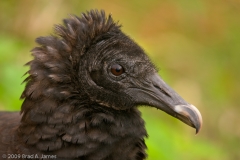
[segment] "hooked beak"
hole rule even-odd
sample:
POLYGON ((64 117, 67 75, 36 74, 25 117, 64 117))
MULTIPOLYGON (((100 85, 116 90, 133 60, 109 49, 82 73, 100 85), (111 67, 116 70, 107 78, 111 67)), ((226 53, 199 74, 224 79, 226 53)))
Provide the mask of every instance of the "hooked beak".
POLYGON ((190 104, 189 104, 164 82, 157 73, 155 73, 147 78, 147 81, 145 81, 136 87, 132 87, 128 89, 128 92, 137 104, 142 105, 148 105, 156 108, 161 110, 178 119, 190 126, 196 129, 196 134, 200 131, 202 124, 202 117, 198 109, 194 106, 190 104))

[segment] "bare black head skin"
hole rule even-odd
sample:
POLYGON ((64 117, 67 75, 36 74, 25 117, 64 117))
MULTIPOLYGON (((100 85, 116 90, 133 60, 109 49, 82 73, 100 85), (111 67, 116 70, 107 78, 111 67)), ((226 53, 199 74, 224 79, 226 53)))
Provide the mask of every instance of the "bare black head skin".
POLYGON ((102 160, 141 160, 146 158, 144 139, 147 135, 141 115, 137 107, 141 105, 145 105, 157 108, 178 119, 199 131, 202 124, 201 114, 194 106, 186 102, 160 78, 154 66, 142 49, 130 38, 120 30, 121 26, 114 22, 111 15, 105 16, 104 11, 91 10, 90 12, 84 13, 80 17, 74 16, 64 20, 64 25, 55 25, 55 35, 37 38, 36 41, 40 46, 33 49, 32 52, 34 59, 27 64, 30 66, 29 75, 25 81, 26 87, 22 95, 24 100, 21 111, 22 115, 21 121, 17 131, 19 143, 15 152, 23 154, 54 155, 59 159, 102 160))

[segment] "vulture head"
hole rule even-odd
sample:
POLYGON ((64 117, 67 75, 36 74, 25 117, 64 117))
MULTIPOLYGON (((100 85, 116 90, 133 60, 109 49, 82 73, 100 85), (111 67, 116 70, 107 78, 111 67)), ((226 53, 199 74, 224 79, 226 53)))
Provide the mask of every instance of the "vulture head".
MULTIPOLYGON (((126 144, 132 143, 140 148, 145 148, 143 144, 139 142, 147 135, 144 127, 144 123, 137 108, 138 106, 145 105, 157 108, 178 119, 199 131, 202 124, 202 118, 200 113, 197 108, 188 103, 166 84, 158 74, 156 69, 149 59, 142 48, 137 45, 132 39, 121 31, 121 26, 112 19, 111 15, 106 17, 104 11, 91 10, 90 12, 84 13, 80 17, 74 16, 64 20, 64 25, 55 25, 55 35, 37 38, 36 41, 40 46, 33 49, 32 52, 34 59, 27 64, 30 66, 29 75, 25 80, 26 87, 22 95, 24 101, 22 105, 22 116, 19 134, 27 145, 34 147, 37 151, 46 152, 50 151, 62 157, 66 157, 66 153, 74 158, 83 156, 87 157, 87 153, 97 152, 106 153, 110 157, 110 151, 100 151, 97 147, 103 148, 114 144, 119 146, 123 141, 124 137, 129 140, 126 144), (131 141, 128 137, 132 137, 131 141)), ((135 151, 141 157, 145 151, 135 151)), ((128 146, 122 145, 122 149, 128 146)), ((111 152, 117 152, 117 148, 115 150, 111 152)))

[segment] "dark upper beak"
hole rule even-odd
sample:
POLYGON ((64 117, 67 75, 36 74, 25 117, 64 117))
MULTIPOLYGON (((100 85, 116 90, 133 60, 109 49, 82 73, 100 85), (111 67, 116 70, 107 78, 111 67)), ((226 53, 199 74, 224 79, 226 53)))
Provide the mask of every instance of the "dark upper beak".
POLYGON ((172 116, 177 118, 183 122, 196 129, 196 133, 198 133, 201 128, 202 124, 202 117, 198 109, 194 106, 190 104, 189 104, 183 99, 172 89, 161 79, 157 73, 147 77, 147 81, 142 82, 136 87, 129 88, 128 92, 137 104, 143 105, 147 105, 155 107, 167 113, 172 116))

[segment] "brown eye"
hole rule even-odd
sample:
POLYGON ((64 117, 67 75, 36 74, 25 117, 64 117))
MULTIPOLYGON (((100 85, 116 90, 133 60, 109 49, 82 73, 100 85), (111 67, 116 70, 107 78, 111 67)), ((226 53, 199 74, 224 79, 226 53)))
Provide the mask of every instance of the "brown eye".
POLYGON ((121 65, 117 64, 113 64, 111 67, 111 73, 116 76, 118 76, 122 74, 123 72, 124 74, 124 69, 121 65))

